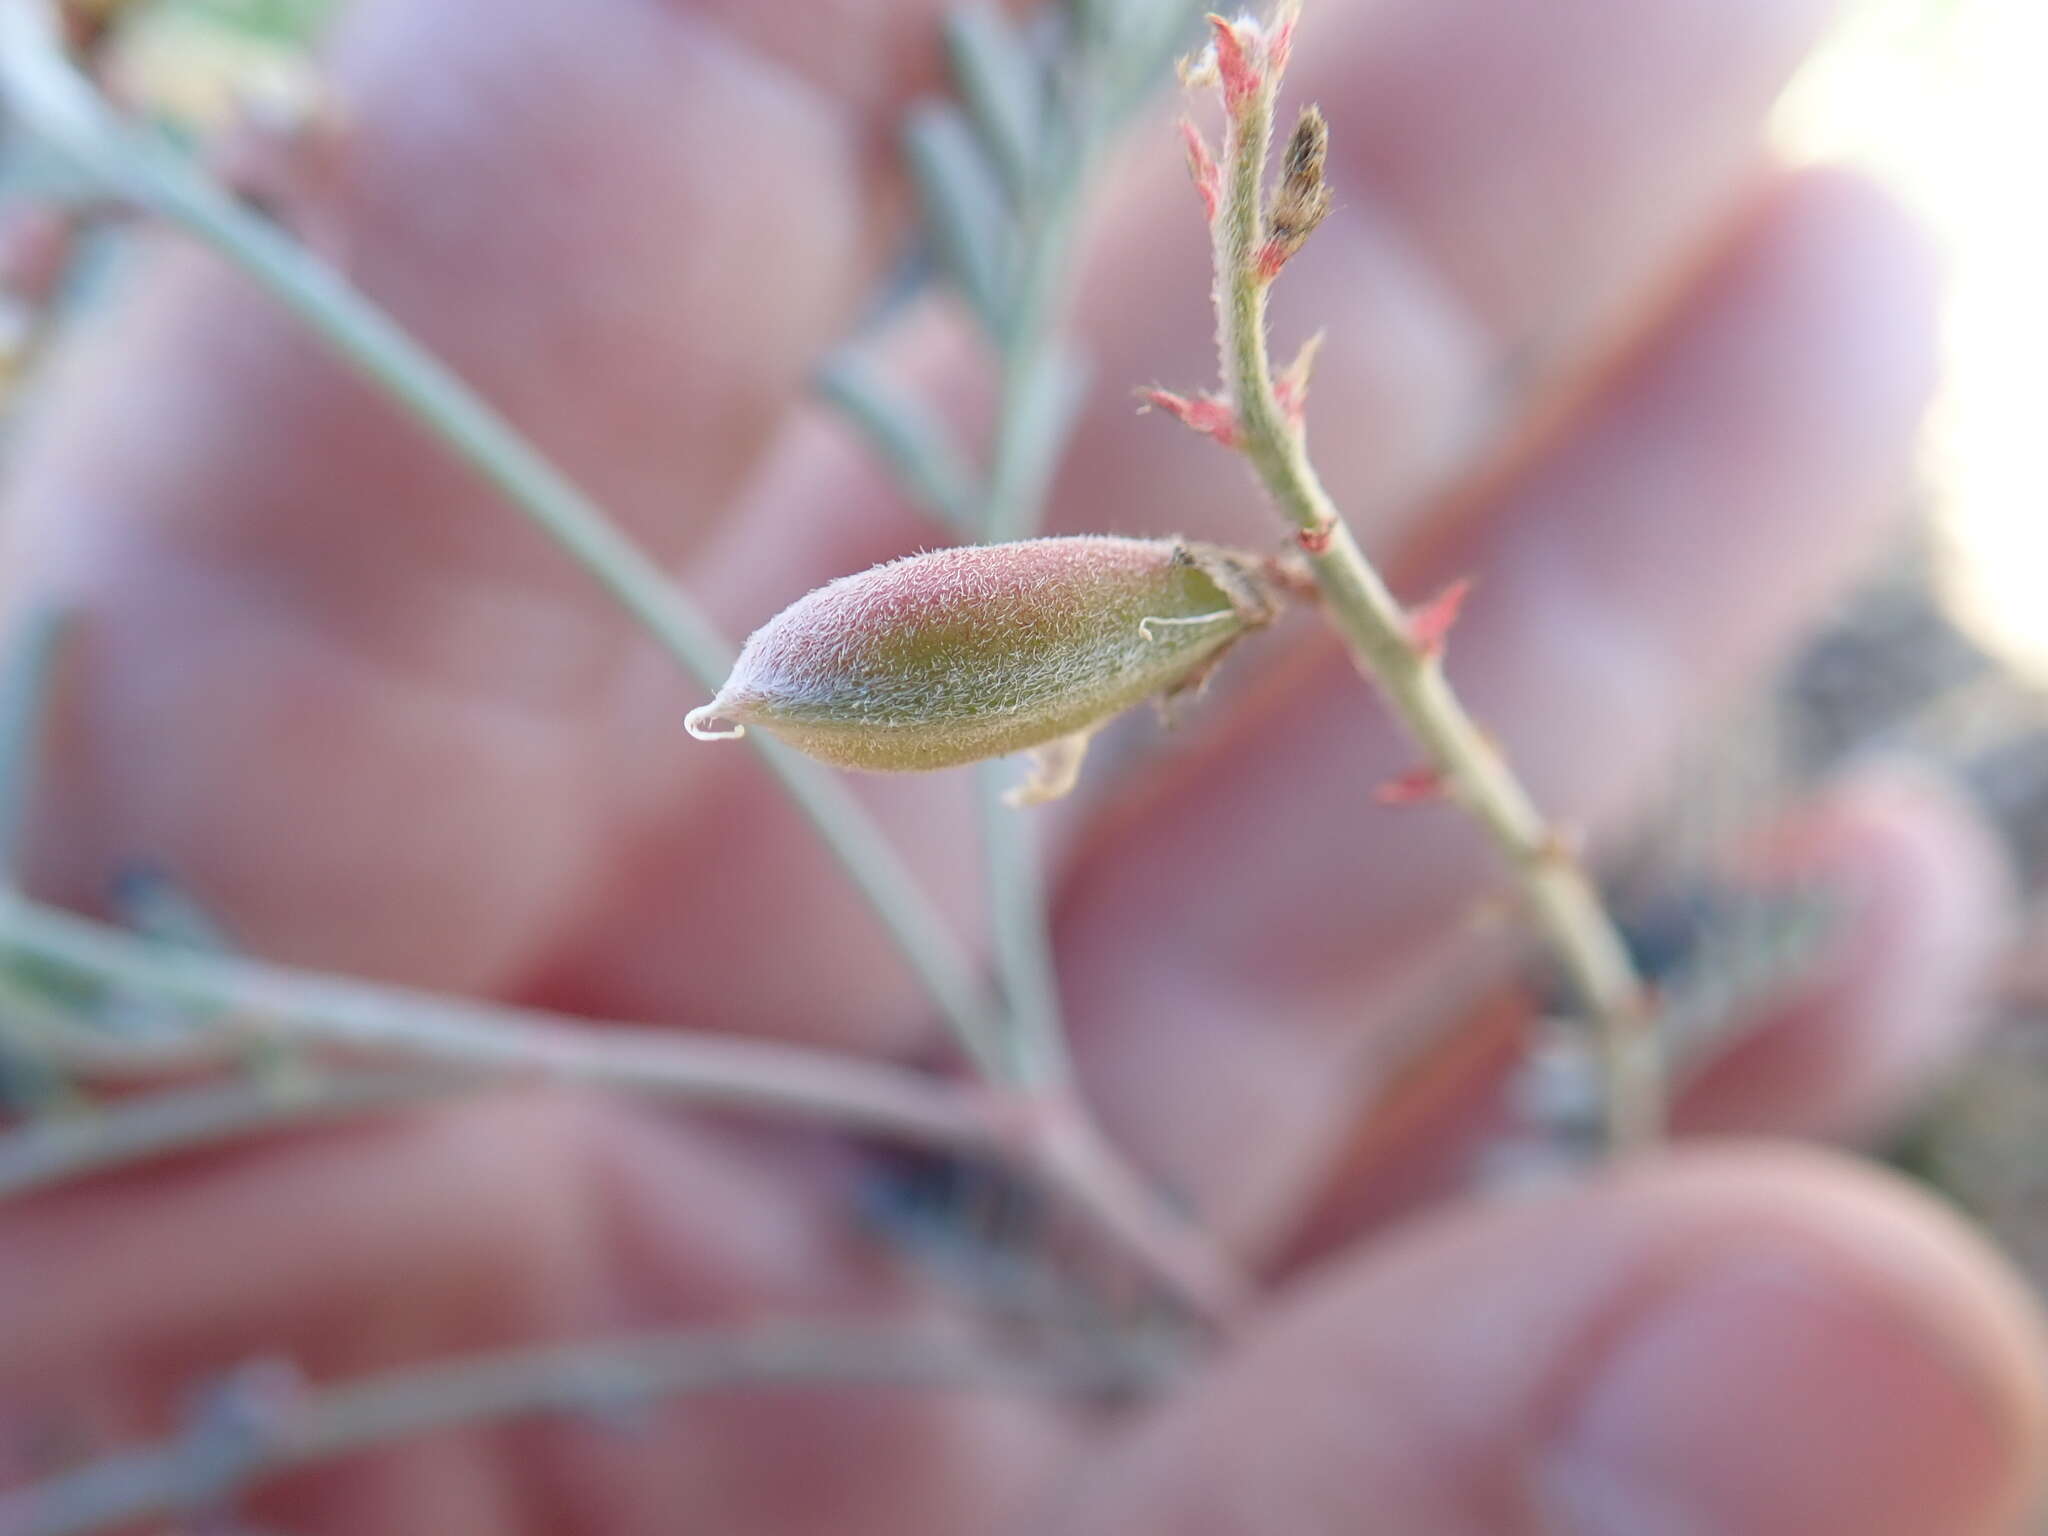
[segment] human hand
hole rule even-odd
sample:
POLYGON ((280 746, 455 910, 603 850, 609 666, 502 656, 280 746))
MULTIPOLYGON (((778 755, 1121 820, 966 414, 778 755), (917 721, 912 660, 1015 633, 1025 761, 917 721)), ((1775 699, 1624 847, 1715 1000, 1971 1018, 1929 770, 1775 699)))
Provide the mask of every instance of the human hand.
MULTIPOLYGON (((1406 750, 1331 648, 1296 629, 1259 642, 1266 669, 1169 762, 1096 771, 1059 823, 1057 938, 1083 1082, 1114 1134, 1287 1284, 1217 1367, 1116 1429, 1037 1403, 834 1393, 675 1405, 638 1437, 578 1425, 441 1438, 284 1483, 253 1506, 292 1531, 1213 1531, 1951 1533, 2001 1529, 2021 1499, 2041 1421, 2036 1321, 1998 1266, 1956 1225, 1871 1171, 1784 1146, 1685 1150, 1570 1195, 1390 1222, 1460 1165, 1486 1069, 1371 1107, 1388 1131, 1333 1184, 1329 1151, 1366 1112, 1417 1001, 1477 1006, 1465 915, 1492 878, 1485 851, 1451 817, 1369 805, 1406 750)), ((209 257, 166 249, 83 362, 17 471, 15 587, 82 611, 34 853, 44 889, 89 906, 133 859, 162 861, 257 954, 452 990, 908 1056, 936 1043, 930 1015, 859 904, 746 755, 694 749, 679 728, 693 691, 563 559, 209 257)), ((1824 7, 1579 0, 1515 9, 1401 0, 1311 16, 1296 83, 1332 113, 1340 205, 1279 290, 1282 327, 1329 326, 1313 427, 1325 476, 1409 590, 1453 572, 1481 580, 1450 665, 1549 807, 1598 832, 1637 808, 1685 727, 1784 644, 1884 528, 1930 373, 1927 257, 1882 198, 1844 177, 1764 168, 1757 123, 1824 7)), ((839 429, 802 405, 805 374, 857 314, 903 227, 888 134, 931 65, 932 0, 811 7, 364 0, 335 61, 348 136, 284 211, 570 469, 737 632, 814 583, 931 539, 839 429)), ((157 1429, 182 1388, 236 1359, 283 1354, 321 1381, 492 1346, 663 1322, 932 1311, 945 1305, 848 1224, 835 1160, 635 1104, 526 1092, 80 1187, 1 1215, 0 1421, 128 1439, 157 1429)), ((1843 1133, 1883 1115, 1960 1036, 1961 999, 1999 921, 1995 861, 1960 814, 1921 791, 1865 781, 1818 798, 1770 836, 1776 857, 1839 888, 1853 917, 1819 974, 1679 1106, 1697 1129, 1843 1133)), ((1161 147, 1115 196, 1080 322, 1102 384, 1056 502, 1062 526, 1258 540, 1265 513, 1213 451, 1123 409, 1124 383, 1206 375, 1205 252, 1172 151, 1161 147)), ((964 793, 947 778, 862 782, 949 910, 976 906, 964 793)), ((906 365, 958 400, 959 343, 936 310, 906 327, 906 365)))

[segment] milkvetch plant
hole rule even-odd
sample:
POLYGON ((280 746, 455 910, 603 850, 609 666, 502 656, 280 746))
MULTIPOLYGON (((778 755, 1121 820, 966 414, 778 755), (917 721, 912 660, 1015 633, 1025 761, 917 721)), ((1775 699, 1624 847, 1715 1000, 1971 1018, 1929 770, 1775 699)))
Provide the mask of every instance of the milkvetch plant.
MULTIPOLYGON (((712 696, 680 722, 700 740, 750 738, 877 910, 962 1045, 977 1082, 756 1040, 657 1034, 309 974, 92 921, 33 901, 0 879, 0 982, 41 977, 16 1003, 79 1015, 54 1027, 93 1042, 60 1062, 89 1085, 162 1073, 162 1062, 92 1033, 91 1016, 145 999, 190 1029, 172 1072, 235 1057, 218 1047, 251 1027, 294 1042, 294 1098, 183 1085, 95 1108, 84 1133, 0 1138, 0 1197, 132 1159, 304 1119, 465 1092, 512 1073, 780 1114, 998 1167, 1054 1204, 1150 1283, 1130 1334, 1167 1315, 1176 1346, 1235 1325, 1250 1289, 1210 1232, 1131 1168, 1090 1116, 1067 1065, 1026 807, 1071 789, 1092 736, 1129 709, 1193 696, 1230 651, 1294 600, 1319 609, 1421 747, 1422 765, 1376 790, 1381 803, 1444 797, 1466 808, 1502 854, 1602 1047, 1609 1145, 1626 1149, 1656 1133, 1659 1098, 1643 991, 1584 871, 1451 690, 1442 666, 1466 583, 1408 608, 1370 565, 1316 476, 1307 448, 1315 335, 1280 369, 1267 356, 1266 296, 1330 210, 1328 124, 1314 106, 1301 112, 1269 177, 1276 97, 1296 36, 1298 5, 1282 2, 1268 19, 1208 17, 1209 42, 1182 77, 1219 95, 1225 123, 1217 150, 1191 123, 1181 135, 1213 246, 1221 382, 1210 392, 1140 391, 1145 401, 1244 459, 1288 530, 1271 548, 1101 534, 1034 538, 1087 373, 1080 349, 1057 333, 1083 195, 1108 141, 1195 19, 1183 0, 1073 0, 1057 40, 1024 36, 991 7, 963 6, 947 26, 959 102, 914 111, 904 146, 933 250, 998 359, 1001 385, 986 464, 975 465, 928 410, 850 353, 825 368, 820 388, 867 432, 912 495, 966 541, 839 577, 762 623, 736 655, 687 595, 465 383, 296 242, 117 116, 67 60, 44 0, 0 0, 0 83, 15 120, 98 196, 153 213, 206 242, 260 282, 362 376, 400 403, 598 580, 712 696), (994 760, 1031 753, 1030 777, 983 775, 994 980, 989 980, 853 794, 820 767, 908 773, 994 760)), ((950 1379, 978 1368, 956 1348, 798 1328, 763 1340, 668 1339, 658 1380, 687 1391, 728 1379, 950 1379)), ((26 1531, 71 1532, 175 1502, 175 1455, 115 1466, 36 1502, 26 1531)), ((1 693, 0 850, 11 846, 19 775, 54 643, 17 646, 1 693)), ((588 1394, 592 1359, 615 1372, 632 1349, 521 1357, 491 1415, 588 1394)), ((459 1421, 468 1400, 431 1372, 369 1393, 386 1428, 419 1417, 424 1397, 459 1421)), ((1101 1353, 1120 1385, 1150 1385, 1158 1360, 1140 1348, 1101 1353)), ((1030 1378, 1074 1375, 1068 1339, 1030 1378)), ((1064 1315, 1115 1313, 1092 1294, 1064 1315)))
MULTIPOLYGON (((1208 16, 1209 45, 1180 68, 1186 86, 1215 89, 1225 113, 1220 155, 1191 121, 1180 125, 1187 161, 1212 238, 1221 389, 1191 396, 1150 387, 1143 399, 1248 461, 1261 488, 1291 527, 1330 622, 1426 754, 1421 767, 1379 787, 1384 805, 1446 797, 1464 806, 1497 847, 1578 999, 1604 1079, 1604 1137, 1617 1150, 1652 1140, 1661 1130, 1661 1084, 1648 998, 1617 929, 1565 836, 1548 822, 1444 677, 1444 645, 1470 589, 1460 581, 1412 611, 1396 600, 1324 490, 1307 451, 1307 402, 1320 335, 1309 336, 1285 370, 1268 357, 1267 306, 1270 289, 1330 210, 1328 123, 1317 106, 1303 108, 1286 144, 1276 185, 1268 179, 1277 95, 1294 46, 1300 0, 1280 0, 1268 18, 1208 16)), ((825 761, 865 769, 939 768, 1028 748, 1039 754, 1037 773, 1010 803, 1035 804, 1069 788, 1092 730, 1148 693, 1184 686, 1181 657, 1191 666, 1247 625, 1245 604, 1188 613, 1164 594, 1074 580, 1074 565, 1048 557, 1055 545, 1015 544, 905 562, 824 587, 762 627, 714 702, 692 716, 697 735, 730 735, 755 722, 825 761), (1162 644, 1167 624, 1190 633, 1162 644)), ((896 454, 912 487, 932 479, 896 454)))

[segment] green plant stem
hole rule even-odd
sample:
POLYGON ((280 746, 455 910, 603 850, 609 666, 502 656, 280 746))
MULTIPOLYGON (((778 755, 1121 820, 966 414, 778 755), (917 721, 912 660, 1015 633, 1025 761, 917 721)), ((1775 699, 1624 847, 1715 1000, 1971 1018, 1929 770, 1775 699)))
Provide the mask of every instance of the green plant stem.
MULTIPOLYGON (((61 53, 46 7, 35 0, 0 0, 0 86, 15 120, 108 194, 141 207, 195 236, 259 283, 356 370, 424 424, 555 541, 705 687, 716 690, 730 668, 732 649, 670 577, 623 535, 602 511, 459 378, 353 287, 274 226, 237 204, 182 159, 124 125, 61 53)), ((997 1060, 997 1021, 979 977, 946 923, 866 812, 837 779, 760 733, 753 734, 770 767, 875 910, 969 1053, 986 1066, 997 1060)))
POLYGON ((1258 268, 1264 221, 1263 175, 1270 148, 1277 72, 1268 71, 1263 86, 1232 120, 1225 150, 1223 200, 1215 226, 1221 361, 1245 453, 1274 504, 1302 535, 1327 618, 1425 752, 1451 795, 1476 819, 1511 868, 1526 902, 1596 1029, 1605 1089, 1606 1138, 1615 1153, 1640 1146, 1660 1134, 1663 1103, 1651 1010, 1624 943, 1588 875, 1451 689, 1438 657, 1413 639, 1407 614, 1363 552, 1312 468, 1302 430, 1290 424, 1275 393, 1265 321, 1270 276, 1258 268))
POLYGON ((0 1203, 55 1184, 164 1155, 234 1141, 262 1132, 439 1102, 483 1081, 474 1077, 423 1071, 339 1072, 321 1070, 293 1076, 289 1082, 251 1077, 152 1093, 133 1100, 48 1114, 0 1137, 0 1203))
MULTIPOLYGON (((977 786, 991 941, 1008 1013, 1006 1020, 1006 1079, 1025 1089, 1064 1089, 1072 1073, 1065 1035, 1036 822, 1007 801, 1015 766, 998 759, 978 767, 977 786)), ((983 538, 990 542, 1031 536, 1041 521, 1043 491, 1059 452, 1059 442, 1040 436, 1035 460, 1021 449, 1019 392, 1039 384, 1032 368, 1048 351, 1036 340, 1025 345, 1023 367, 1006 366, 996 457, 983 510, 983 538)))
POLYGON ((32 1059, 63 1078, 92 1083, 131 1083, 217 1069, 232 1059, 234 1041, 227 1034, 196 1026, 183 1031, 137 1039, 129 1034, 82 1024, 74 1005, 44 994, 0 967, 0 1034, 18 1057, 32 1059))
POLYGON ((964 538, 977 538, 979 510, 971 473, 941 426, 919 402, 892 384, 849 349, 827 360, 814 375, 814 386, 821 397, 847 417, 881 454, 902 486, 929 512, 964 538))
MULTIPOLYGON (((947 21, 965 113, 935 108, 913 116, 904 133, 905 158, 920 172, 928 231, 1000 354, 999 397, 988 469, 978 493, 964 492, 952 445, 918 412, 889 403, 858 371, 827 372, 820 387, 867 433, 913 497, 971 536, 999 543, 1033 536, 1086 386, 1084 371, 1057 334, 1089 189, 1107 143, 1140 102, 1201 7, 1186 0, 1119 0, 1115 8, 1077 7, 1067 69, 1054 80, 1045 102, 1036 64, 1017 36, 979 5, 962 6, 947 21), (991 250, 969 260, 1005 200, 1014 208, 1012 269, 998 283, 999 256, 991 250), (982 185, 974 168, 984 160, 1001 173, 1001 191, 982 185), (970 124, 980 127, 982 145, 962 139, 970 124)), ((1023 1087, 1065 1085, 1069 1072, 1036 848, 1017 826, 1004 773, 989 766, 977 783, 992 942, 1006 1005, 1001 1080, 1023 1087)))
POLYGON ((242 1028, 516 1078, 535 1077, 675 1095, 707 1105, 765 1109, 969 1154, 1000 1155, 1007 1148, 971 1095, 904 1070, 843 1055, 771 1042, 657 1032, 644 1027, 596 1024, 328 976, 154 942, 8 893, 0 896, 0 951, 181 1008, 235 1017, 242 1028))
MULTIPOLYGON (((1219 1245, 1192 1220, 1168 1206, 1108 1140, 1075 1090, 1061 1011, 1041 862, 1032 824, 1004 799, 1010 775, 1003 764, 989 762, 977 775, 991 932, 1007 1008, 1005 1079, 1020 1092, 1018 1110, 1035 1128, 1032 1138, 1054 1177, 1101 1226, 1205 1317, 1226 1327, 1243 1314, 1251 1293, 1248 1283, 1219 1245)), ((995 437, 978 516, 981 538, 995 543, 1034 536, 1082 394, 1082 370, 1061 344, 1057 324, 1071 281, 1086 198, 1104 147, 1171 44, 1171 19, 1136 41, 1147 62, 1115 79, 1110 58, 1093 60, 1104 78, 1068 80, 1067 111, 1048 114, 1038 168, 1019 203, 1018 265, 992 335, 1002 360, 995 437)))
MULTIPOLYGON (((1082 104, 1071 115, 1049 114, 1043 133, 1051 139, 1020 210, 1019 261, 995 339, 1002 360, 994 443, 980 510, 980 536, 989 543, 1033 537, 1042 525, 1044 502, 1066 443, 1081 385, 1079 365, 1067 356, 1058 338, 1059 314, 1068 288, 1090 174, 1108 130, 1082 104)), ((1007 1004, 1010 1078, 1022 1088, 1065 1092, 1072 1072, 1061 1013, 1040 852, 1031 826, 1006 799, 1009 775, 993 762, 979 770, 978 787, 992 940, 1007 1004)))
MULTIPOLYGON (((0 891, 0 962, 25 959, 51 971, 89 977, 120 992, 235 1020, 238 1029, 427 1065, 486 1084, 538 1080, 577 1083, 677 1098, 699 1106, 770 1112, 1010 1166, 1048 1190, 1197 1316, 1223 1327, 1242 1309, 1242 1282, 1192 1225, 1156 1202, 1062 1094, 1044 1091, 1020 1101, 838 1053, 763 1041, 658 1032, 642 1025, 596 1023, 322 975, 149 940, 0 891)), ((196 1099, 116 1131, 138 1158, 223 1139, 240 1119, 279 1125, 291 1116, 283 1105, 269 1118, 229 1094, 207 1105, 196 1099)), ((0 1143, 0 1167, 40 1169, 36 1183, 59 1177, 46 1137, 0 1143)), ((120 1160, 111 1148, 76 1165, 81 1172, 120 1160)))
POLYGON ((1014 777, 1014 765, 1000 759, 978 765, 976 786, 984 852, 990 930, 997 970, 1007 1008, 1004 1080, 1027 1092, 1065 1087, 1072 1073, 1061 1017, 1057 975, 1050 938, 1042 865, 1033 819, 1005 801, 1014 777))
POLYGON ((222 1513, 247 1489, 278 1475, 424 1435, 542 1415, 625 1416, 678 1396, 726 1390, 800 1390, 836 1386, 1095 1394, 1147 1385, 1161 1368, 1145 1351, 1055 1348, 1028 1355, 929 1331, 855 1324, 766 1323, 741 1327, 689 1329, 490 1354, 373 1376, 331 1387, 292 1390, 288 1366, 274 1406, 254 1381, 218 1425, 201 1418, 173 1440, 115 1455, 0 1498, 0 1530, 11 1536, 83 1536, 153 1518, 222 1513))
MULTIPOLYGON (((1061 1012, 1040 853, 1030 821, 1003 799, 1009 777, 998 763, 989 763, 978 774, 992 932, 1009 1013, 1012 1079, 1027 1097, 1024 1113, 1037 1118, 1039 1148, 1054 1176, 1097 1221, 1209 1320, 1228 1327, 1244 1314, 1251 1296, 1248 1282, 1217 1243, 1190 1218, 1169 1206, 1105 1135, 1075 1088, 1061 1012)), ((1068 286, 1090 177, 1113 122, 1084 108, 1047 162, 1040 198, 1027 213, 1026 252, 1002 336, 1003 369, 995 448, 983 506, 983 536, 992 542, 1031 537, 1040 527, 1045 497, 1064 448, 1079 387, 1078 368, 1061 350, 1056 327, 1068 286)))
POLYGON ((45 714, 49 680, 57 656, 66 616, 59 610, 42 605, 27 609, 13 624, 0 663, 0 884, 11 885, 18 881, 22 835, 38 757, 35 747, 45 714))

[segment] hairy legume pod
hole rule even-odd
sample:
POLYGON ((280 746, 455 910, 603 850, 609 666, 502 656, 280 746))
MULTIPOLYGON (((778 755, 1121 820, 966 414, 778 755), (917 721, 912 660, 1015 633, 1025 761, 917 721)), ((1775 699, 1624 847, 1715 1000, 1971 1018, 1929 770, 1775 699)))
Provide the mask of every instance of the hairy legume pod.
POLYGON ((758 725, 814 757, 843 767, 884 771, 937 769, 1081 738, 1137 702, 1194 685, 1231 642, 1272 618, 1284 579, 1266 557, 1183 541, 1083 536, 943 549, 895 561, 829 583, 791 605, 751 635, 718 697, 686 719, 692 735, 716 740, 758 725))

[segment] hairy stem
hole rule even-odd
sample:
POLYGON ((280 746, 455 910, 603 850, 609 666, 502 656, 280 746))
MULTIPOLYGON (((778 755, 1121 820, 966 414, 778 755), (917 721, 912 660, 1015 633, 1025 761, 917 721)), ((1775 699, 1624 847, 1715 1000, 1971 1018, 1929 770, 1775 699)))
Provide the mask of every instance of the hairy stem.
POLYGON ((221 1411, 166 1442, 113 1456, 0 1498, 0 1530, 11 1536, 82 1536, 155 1517, 221 1514, 243 1491, 285 1472, 436 1432, 547 1414, 621 1418, 675 1396, 737 1390, 800 1390, 830 1385, 1097 1394, 1142 1385, 1158 1373, 1157 1363, 1138 1352, 1062 1349, 1022 1355, 939 1333, 858 1325, 771 1323, 731 1329, 701 1328, 507 1352, 397 1371, 318 1390, 297 1386, 287 1367, 250 1369, 238 1401, 233 1380, 223 1387, 221 1411))
MULTIPOLYGON (((140 206, 193 235, 258 282, 350 366, 406 409, 554 540, 704 686, 715 691, 731 667, 732 649, 675 583, 616 527, 599 508, 471 389, 364 296, 272 224, 239 205, 184 160, 123 124, 63 55, 43 0, 0 0, 0 88, 14 120, 109 196, 140 206)), ((970 1053, 985 1064, 996 1060, 996 1021, 984 987, 949 927, 866 812, 837 779, 757 732, 755 746, 874 909, 970 1053)))
POLYGON ((1303 431, 1277 398, 1266 329, 1267 294, 1272 280, 1264 187, 1279 69, 1272 66, 1230 114, 1223 164, 1223 199, 1214 225, 1220 353, 1242 449, 1276 507, 1297 530, 1323 597, 1325 615, 1422 748, 1450 794, 1476 819, 1510 867, 1528 906, 1597 1031, 1606 1095, 1606 1134, 1617 1152, 1654 1140, 1661 1130, 1662 1098, 1649 1003, 1620 935, 1583 868, 1561 836, 1551 827, 1482 728, 1471 718, 1445 678, 1437 647, 1417 643, 1408 615, 1364 554, 1312 468, 1303 431))

